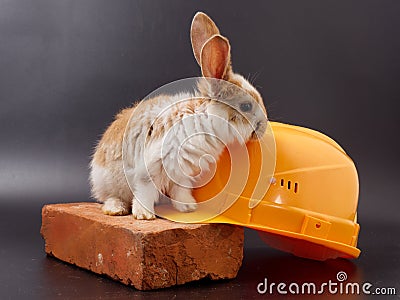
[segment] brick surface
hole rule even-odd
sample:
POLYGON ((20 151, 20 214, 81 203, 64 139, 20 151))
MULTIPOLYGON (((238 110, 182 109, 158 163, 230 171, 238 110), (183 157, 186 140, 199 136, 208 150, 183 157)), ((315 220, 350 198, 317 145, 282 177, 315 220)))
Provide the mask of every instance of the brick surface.
POLYGON ((235 226, 222 224, 182 224, 160 219, 148 221, 136 220, 130 215, 126 216, 108 216, 102 214, 100 204, 94 203, 49 204, 42 208, 42 225, 41 232, 45 242, 45 249, 46 253, 64 261, 92 271, 99 274, 103 274, 128 285, 132 285, 138 289, 145 290, 167 287, 201 279, 206 277, 214 280, 231 278, 235 277, 241 265, 243 256, 243 229, 235 226))

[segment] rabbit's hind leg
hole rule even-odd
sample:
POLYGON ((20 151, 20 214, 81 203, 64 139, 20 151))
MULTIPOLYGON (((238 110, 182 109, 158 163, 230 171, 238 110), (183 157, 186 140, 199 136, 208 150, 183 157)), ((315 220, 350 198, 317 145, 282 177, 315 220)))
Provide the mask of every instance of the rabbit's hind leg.
POLYGON ((111 215, 128 215, 130 212, 130 204, 125 202, 118 198, 114 197, 109 197, 104 203, 102 207, 102 210, 104 214, 111 215))

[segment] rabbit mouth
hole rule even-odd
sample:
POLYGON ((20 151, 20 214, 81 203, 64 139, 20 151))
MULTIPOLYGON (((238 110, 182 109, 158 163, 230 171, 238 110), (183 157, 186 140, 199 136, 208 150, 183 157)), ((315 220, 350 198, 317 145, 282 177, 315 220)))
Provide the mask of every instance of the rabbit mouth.
POLYGON ((250 138, 253 140, 257 140, 258 139, 264 134, 265 128, 263 123, 258 121, 254 129, 251 134, 250 138))

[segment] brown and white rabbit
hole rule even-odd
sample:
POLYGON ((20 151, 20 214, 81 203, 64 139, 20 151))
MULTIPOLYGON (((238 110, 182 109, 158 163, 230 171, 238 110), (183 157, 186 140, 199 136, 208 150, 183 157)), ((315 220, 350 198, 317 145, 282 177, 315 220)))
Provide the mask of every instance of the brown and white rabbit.
POLYGON ((159 200, 160 194, 169 195, 175 208, 182 212, 189 212, 196 209, 196 201, 192 195, 193 179, 199 172, 199 163, 203 158, 210 165, 214 160, 207 160, 207 154, 218 159, 226 144, 238 141, 242 144, 263 134, 267 126, 266 110, 259 92, 242 76, 233 72, 230 57, 230 45, 228 39, 222 36, 214 22, 205 13, 199 12, 193 18, 191 29, 191 41, 194 55, 201 69, 203 80, 199 81, 197 89, 194 93, 183 93, 175 95, 163 95, 147 100, 121 111, 106 131, 97 146, 91 164, 90 180, 92 187, 92 195, 99 201, 104 203, 102 209, 105 214, 114 215, 125 215, 131 212, 136 219, 155 219, 154 206, 159 200), (208 136, 196 136, 196 132, 207 132, 208 136), (195 136, 189 143, 184 143, 189 136, 195 136), (222 84, 215 84, 209 77, 222 84), (211 100, 222 97, 223 101, 211 100), (176 156, 183 157, 180 161, 176 156), (130 187, 126 178, 129 177, 130 187))

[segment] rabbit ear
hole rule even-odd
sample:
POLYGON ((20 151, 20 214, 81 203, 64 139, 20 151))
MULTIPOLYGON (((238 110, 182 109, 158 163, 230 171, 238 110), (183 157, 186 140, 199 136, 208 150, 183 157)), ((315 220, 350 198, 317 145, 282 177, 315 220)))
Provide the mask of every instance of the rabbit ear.
POLYGON ((230 45, 228 40, 220 35, 214 35, 205 43, 201 50, 200 61, 201 70, 204 77, 209 77, 219 79, 223 79, 225 78, 230 67, 230 45))
POLYGON ((201 12, 197 12, 193 19, 191 26, 191 32, 190 30, 191 40, 192 46, 195 58, 200 66, 201 49, 208 39, 214 35, 220 33, 219 30, 213 21, 205 13, 201 12))

